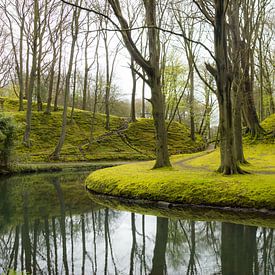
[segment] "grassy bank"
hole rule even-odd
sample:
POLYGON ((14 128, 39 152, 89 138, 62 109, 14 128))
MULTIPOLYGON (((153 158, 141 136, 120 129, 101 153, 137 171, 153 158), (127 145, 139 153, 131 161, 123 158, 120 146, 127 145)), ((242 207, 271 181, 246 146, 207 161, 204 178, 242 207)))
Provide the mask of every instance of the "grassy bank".
POLYGON ((274 144, 259 144, 252 146, 246 146, 245 153, 250 164, 242 168, 252 173, 245 175, 223 176, 213 171, 219 166, 219 151, 198 153, 190 155, 186 154, 172 157, 173 168, 151 170, 154 162, 145 162, 120 166, 116 167, 99 170, 93 173, 87 178, 86 183, 87 187, 92 191, 103 194, 133 199, 141 199, 157 201, 163 201, 177 203, 226 207, 256 208, 257 209, 266 208, 275 210, 275 165, 274 161, 275 149, 274 144))
MULTIPOLYGON (((154 158, 155 146, 155 137, 153 122, 151 119, 141 119, 134 123, 130 123, 124 118, 111 116, 110 123, 111 128, 109 132, 105 128, 105 115, 97 113, 94 120, 91 112, 75 109, 72 121, 70 118, 70 109, 68 113, 68 123, 65 143, 62 149, 60 162, 93 161, 134 160, 149 160, 154 158), (91 134, 92 125, 93 123, 93 130, 91 134)), ((18 163, 48 162, 50 154, 52 153, 59 138, 62 120, 62 110, 48 114, 41 112, 37 112, 35 104, 33 106, 31 141, 32 146, 28 148, 21 143, 25 128, 25 112, 18 112, 18 100, 8 98, 4 98, 4 112, 14 117, 18 124, 19 131, 14 153, 14 160, 18 163)), ((198 134, 195 142, 191 140, 189 128, 185 125, 173 122, 168 130, 169 150, 170 154, 177 154, 182 153, 195 152, 203 149, 205 145, 201 137, 198 134)))

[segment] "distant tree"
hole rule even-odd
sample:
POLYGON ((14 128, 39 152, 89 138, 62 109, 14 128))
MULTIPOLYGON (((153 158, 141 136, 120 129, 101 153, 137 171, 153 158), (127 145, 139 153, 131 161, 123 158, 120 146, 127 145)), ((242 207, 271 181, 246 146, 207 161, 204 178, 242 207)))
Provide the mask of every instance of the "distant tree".
POLYGON ((39 6, 39 2, 38 0, 34 0, 34 5, 33 26, 33 31, 32 52, 32 62, 30 76, 28 90, 28 99, 26 117, 26 125, 25 132, 23 138, 23 143, 28 147, 31 145, 30 140, 31 124, 32 110, 33 90, 34 92, 35 81, 37 69, 37 65, 38 43, 38 36, 39 6))
MULTIPOLYGON (((14 64, 15 62, 15 70, 18 81, 19 87, 19 111, 23 111, 24 84, 23 69, 23 42, 25 38, 26 19, 29 12, 28 4, 26 0, 21 1, 15 0, 17 1, 7 1, 3 2, 0 6, 6 19, 5 24, 9 30, 10 41, 12 49, 14 64), (17 31, 17 27, 19 31, 19 42, 18 44, 16 38, 17 34, 17 31), (11 10, 15 10, 15 12, 11 10)), ((1 29, 4 31, 4 28, 1 29)))
POLYGON ((67 124, 67 123, 68 102, 69 98, 71 81, 71 76, 73 68, 73 61, 75 53, 75 49, 78 36, 79 32, 79 22, 80 10, 74 7, 73 12, 73 16, 71 24, 71 32, 72 40, 71 44, 69 61, 68 68, 66 75, 65 90, 63 109, 62 120, 62 126, 60 136, 57 144, 54 151, 51 156, 52 159, 59 159, 60 157, 61 150, 65 141, 67 124))

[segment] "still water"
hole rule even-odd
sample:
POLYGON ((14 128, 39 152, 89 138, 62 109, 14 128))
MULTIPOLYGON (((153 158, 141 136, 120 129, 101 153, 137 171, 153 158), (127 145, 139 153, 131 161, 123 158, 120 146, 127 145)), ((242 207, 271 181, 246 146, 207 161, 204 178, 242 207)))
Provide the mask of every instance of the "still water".
POLYGON ((191 219, 167 218, 115 210, 101 206, 93 202, 83 187, 83 182, 88 173, 62 173, 19 176, 0 179, 0 274, 17 274, 13 271, 35 274, 157 274, 221 274, 230 275, 275 274, 274 266, 275 262, 275 246, 273 229, 213 221, 196 221, 191 219))

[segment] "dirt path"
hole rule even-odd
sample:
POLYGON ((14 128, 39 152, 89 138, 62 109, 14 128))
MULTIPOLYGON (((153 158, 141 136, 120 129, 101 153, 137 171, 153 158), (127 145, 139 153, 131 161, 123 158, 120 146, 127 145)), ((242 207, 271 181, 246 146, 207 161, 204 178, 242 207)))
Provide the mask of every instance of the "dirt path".
POLYGON ((190 157, 182 160, 176 161, 174 164, 178 166, 179 166, 184 169, 199 170, 203 170, 211 172, 212 170, 204 166, 197 167, 191 166, 193 165, 189 165, 185 162, 196 159, 211 153, 215 151, 215 149, 211 146, 206 149, 206 151, 204 151, 200 154, 193 156, 190 157))
MULTIPOLYGON (((196 159, 211 153, 215 151, 214 147, 210 146, 206 149, 207 150, 200 154, 181 160, 174 162, 174 164, 182 168, 182 169, 195 170, 203 170, 209 172, 213 172, 213 170, 208 168, 204 166, 197 166, 197 167, 187 164, 188 161, 196 159)), ((273 175, 275 174, 275 172, 273 171, 265 171, 256 170, 249 172, 254 174, 273 175)))

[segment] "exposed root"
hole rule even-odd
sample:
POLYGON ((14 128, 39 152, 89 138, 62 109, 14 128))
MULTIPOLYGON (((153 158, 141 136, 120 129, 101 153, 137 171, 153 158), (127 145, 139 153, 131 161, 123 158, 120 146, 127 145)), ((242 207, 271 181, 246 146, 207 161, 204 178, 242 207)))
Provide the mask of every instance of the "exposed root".
POLYGON ((244 170, 238 165, 227 166, 223 165, 225 166, 220 166, 217 170, 217 172, 223 174, 223 175, 227 175, 242 174, 240 175, 250 174, 249 172, 244 170))

